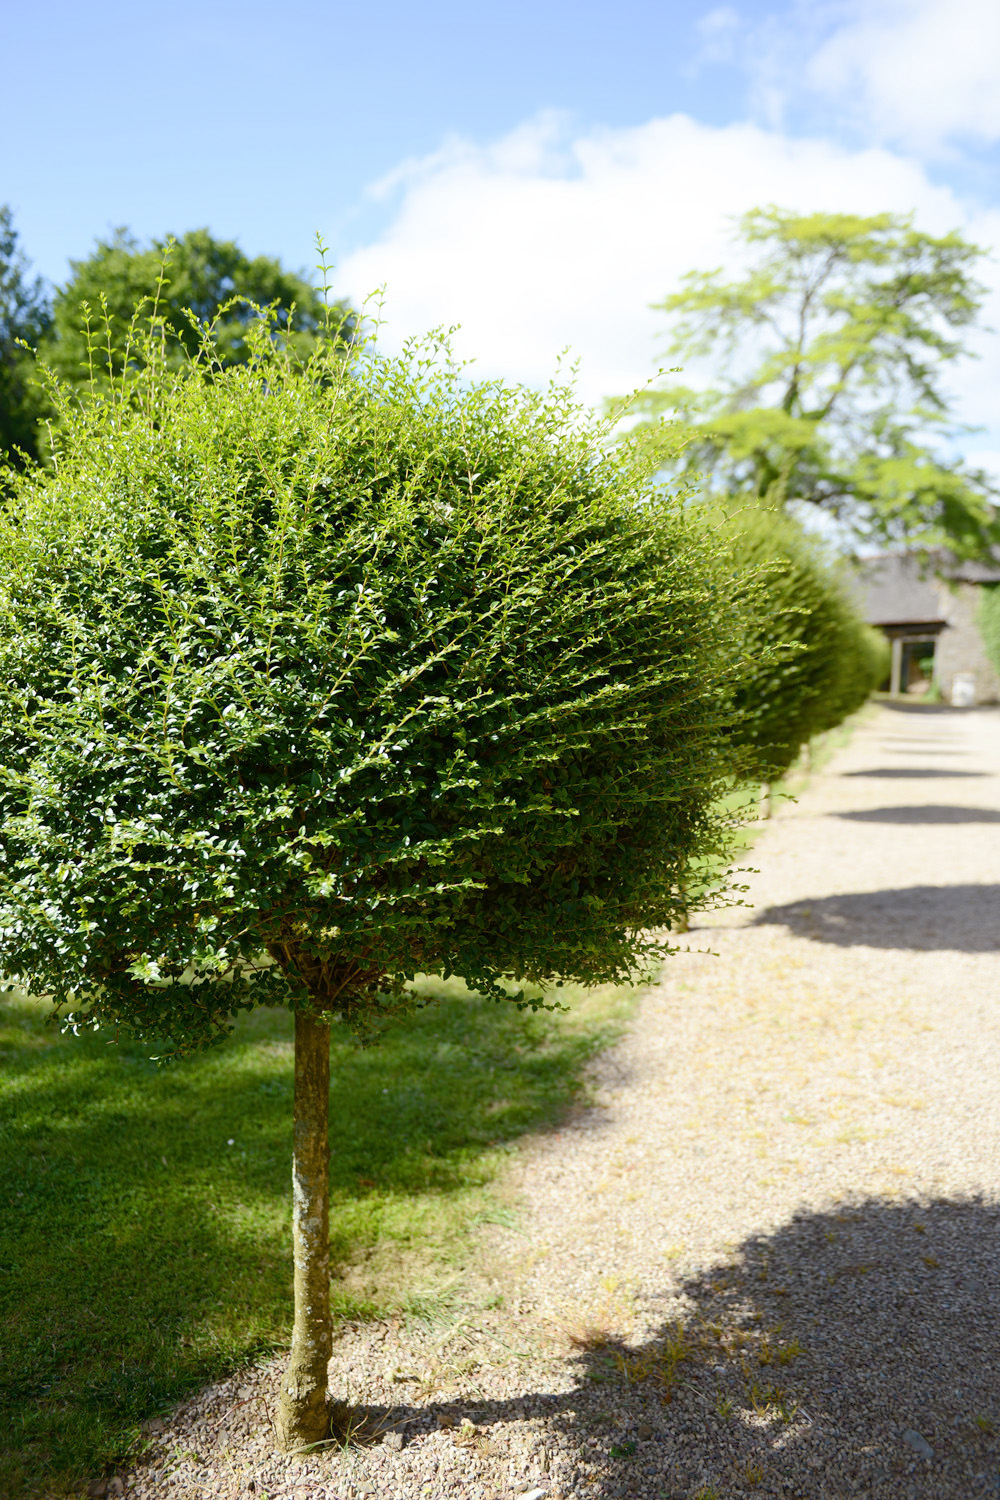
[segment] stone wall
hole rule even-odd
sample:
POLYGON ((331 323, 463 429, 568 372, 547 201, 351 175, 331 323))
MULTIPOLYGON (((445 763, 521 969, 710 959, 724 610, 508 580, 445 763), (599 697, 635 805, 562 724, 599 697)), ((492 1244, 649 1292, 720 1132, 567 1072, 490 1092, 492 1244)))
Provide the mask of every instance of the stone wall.
POLYGON ((975 679, 977 703, 1000 703, 1000 678, 986 654, 982 638, 976 622, 976 616, 981 593, 979 585, 964 582, 951 584, 938 582, 941 615, 947 622, 937 641, 935 657, 935 674, 945 698, 950 700, 954 675, 961 673, 972 673, 975 679))

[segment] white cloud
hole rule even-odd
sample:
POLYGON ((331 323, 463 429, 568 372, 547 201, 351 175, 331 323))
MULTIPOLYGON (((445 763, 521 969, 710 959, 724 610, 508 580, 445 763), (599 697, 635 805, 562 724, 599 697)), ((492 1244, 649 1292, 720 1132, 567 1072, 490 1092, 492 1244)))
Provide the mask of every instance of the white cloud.
POLYGON ((809 83, 855 108, 882 137, 922 150, 934 150, 955 136, 991 143, 1000 139, 1000 5, 997 0, 851 0, 848 17, 814 53, 807 71, 809 83))
MULTIPOLYGON (((478 372, 543 385, 550 377, 563 347, 580 360, 580 393, 590 402, 631 389, 653 375, 666 320, 648 307, 672 290, 685 270, 733 262, 733 218, 752 206, 772 202, 801 211, 916 212, 918 226, 935 233, 958 227, 982 244, 1000 245, 1000 213, 970 214, 949 189, 932 183, 919 163, 884 149, 853 150, 819 140, 795 140, 745 123, 716 129, 678 115, 626 129, 572 133, 565 119, 546 114, 487 147, 454 140, 428 159, 406 163, 378 191, 399 193, 396 215, 380 238, 342 262, 338 283, 357 298, 387 282, 385 343, 398 346, 405 336, 442 324, 462 323, 456 352, 477 359, 478 372)), ((982 336, 983 360, 955 375, 953 385, 964 420, 997 426, 992 394, 1000 383, 1000 339, 982 336)), ((988 269, 994 288, 986 322, 1000 327, 1000 275, 995 264, 988 269)), ((996 449, 1000 431, 981 442, 996 449)))

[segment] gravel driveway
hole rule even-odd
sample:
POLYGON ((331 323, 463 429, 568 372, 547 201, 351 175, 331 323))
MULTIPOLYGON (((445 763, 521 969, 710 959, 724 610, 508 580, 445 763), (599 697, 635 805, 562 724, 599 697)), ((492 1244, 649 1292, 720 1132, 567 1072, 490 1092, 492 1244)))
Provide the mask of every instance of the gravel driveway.
POLYGON ((330 1384, 369 1409, 368 1443, 301 1463, 274 1458, 261 1416, 278 1376, 274 1365, 205 1392, 183 1410, 124 1488, 132 1496, 403 1497, 701 1500, 778 1496, 953 1500, 1000 1492, 1000 711, 879 706, 797 802, 783 804, 754 847, 749 908, 728 911, 691 930, 691 950, 671 960, 626 1038, 593 1066, 593 1097, 556 1131, 525 1143, 515 1155, 508 1191, 520 1206, 517 1229, 495 1229, 479 1255, 490 1268, 465 1314, 435 1331, 387 1324, 346 1329, 336 1348, 330 1384))

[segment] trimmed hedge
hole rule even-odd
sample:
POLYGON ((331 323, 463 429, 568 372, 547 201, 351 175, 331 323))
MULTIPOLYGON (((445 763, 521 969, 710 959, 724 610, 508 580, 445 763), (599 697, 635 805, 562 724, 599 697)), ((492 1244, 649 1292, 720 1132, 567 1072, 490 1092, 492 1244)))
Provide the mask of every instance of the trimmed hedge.
POLYGON ((751 622, 747 647, 753 666, 740 682, 735 701, 740 717, 734 737, 746 754, 746 774, 766 783, 778 779, 790 768, 809 739, 836 726, 862 705, 886 674, 888 647, 881 636, 861 620, 837 568, 791 516, 764 505, 732 512, 723 523, 736 566, 743 569, 747 581, 737 592, 736 613, 751 622))
POLYGON ((977 616, 977 621, 987 655, 999 676, 1000 674, 1000 584, 982 585, 977 616))

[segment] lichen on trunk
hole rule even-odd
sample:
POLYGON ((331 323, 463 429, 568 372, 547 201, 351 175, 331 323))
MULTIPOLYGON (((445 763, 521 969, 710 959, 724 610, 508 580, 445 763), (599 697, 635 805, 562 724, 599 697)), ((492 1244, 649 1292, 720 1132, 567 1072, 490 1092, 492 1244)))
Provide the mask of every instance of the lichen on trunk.
POLYGON ((328 1437, 330 1423, 327 1384, 327 1370, 332 1344, 329 1280, 329 1141, 330 1025, 299 1009, 295 1013, 293 1192, 294 1318, 291 1355, 281 1380, 277 1416, 279 1445, 286 1451, 298 1451, 328 1437))

